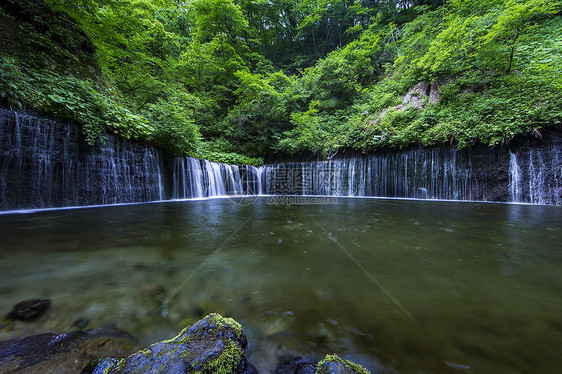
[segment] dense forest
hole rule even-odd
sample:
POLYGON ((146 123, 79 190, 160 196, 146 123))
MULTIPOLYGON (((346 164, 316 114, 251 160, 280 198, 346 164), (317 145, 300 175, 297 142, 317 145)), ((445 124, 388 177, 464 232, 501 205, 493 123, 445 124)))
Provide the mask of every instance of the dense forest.
POLYGON ((328 158, 344 148, 367 152, 383 149, 441 145, 464 147, 479 143, 490 145, 506 144, 519 135, 541 137, 546 127, 561 127, 562 115, 562 2, 550 0, 294 0, 5 0, 0 7, 0 101, 11 108, 29 108, 79 123, 91 145, 106 131, 151 142, 173 155, 189 155, 223 162, 256 164, 275 153, 288 154, 309 153, 328 158))

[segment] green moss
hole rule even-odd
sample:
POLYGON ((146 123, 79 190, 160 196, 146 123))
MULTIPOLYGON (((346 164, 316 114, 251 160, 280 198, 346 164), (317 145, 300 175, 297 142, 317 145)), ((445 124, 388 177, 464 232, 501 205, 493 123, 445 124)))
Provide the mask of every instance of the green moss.
POLYGON ((86 367, 83 371, 83 373, 92 374, 109 374, 116 371, 120 370, 125 360, 114 358, 106 357, 102 357, 90 361, 86 367))
POLYGON ((216 313, 212 313, 207 317, 209 322, 213 324, 216 324, 217 328, 222 329, 228 328, 235 332, 238 338, 243 333, 241 325, 238 322, 231 318, 225 318, 220 315, 216 313))
POLYGON ((335 355, 327 355, 323 360, 318 363, 318 367, 315 374, 330 374, 329 367, 331 363, 343 366, 344 367, 352 373, 363 374, 371 374, 368 370, 362 366, 341 358, 334 354, 335 355))
POLYGON ((232 340, 227 340, 226 345, 222 354, 215 359, 208 362, 205 369, 201 371, 197 372, 202 374, 206 373, 229 374, 231 373, 240 365, 243 352, 241 347, 232 340))
POLYGON ((221 355, 211 360, 206 364, 204 369, 197 373, 210 373, 225 374, 232 373, 234 369, 240 365, 243 352, 243 347, 241 347, 238 340, 242 337, 243 333, 242 327, 238 322, 231 318, 225 318, 218 314, 214 313, 205 318, 208 324, 208 329, 217 329, 220 335, 227 333, 223 342, 225 346, 221 355), (234 333, 236 336, 229 336, 228 332, 234 333))

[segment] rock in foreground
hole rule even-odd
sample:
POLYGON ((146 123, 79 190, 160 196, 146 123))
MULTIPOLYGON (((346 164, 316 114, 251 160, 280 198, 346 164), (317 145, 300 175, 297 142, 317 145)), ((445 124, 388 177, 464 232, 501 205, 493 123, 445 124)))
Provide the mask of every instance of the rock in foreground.
MULTIPOLYGON (((211 314, 183 331, 173 339, 157 343, 126 358, 121 359, 108 357, 99 358, 91 361, 81 374, 183 374, 187 373, 208 374, 257 374, 257 370, 252 365, 247 363, 244 351, 247 346, 247 341, 240 324, 231 318, 225 318, 217 314, 211 314)), ((297 362, 284 368, 283 373, 298 374, 366 374, 370 373, 364 367, 342 359, 334 355, 328 355, 325 359, 317 363, 297 362)))
POLYGON ((47 333, 0 342, 0 373, 22 374, 33 373, 51 374, 68 373, 78 373, 91 359, 104 355, 112 355, 127 356, 139 348, 137 341, 124 331, 112 328, 106 328, 83 331, 74 331, 64 334, 47 333))
POLYGON ((240 324, 230 318, 225 318, 217 314, 211 314, 190 327, 185 329, 177 336, 170 340, 157 343, 124 359, 106 358, 101 358, 94 360, 85 368, 83 373, 92 374, 116 374, 149 373, 153 374, 162 373, 170 374, 201 373, 233 374, 250 372, 243 353, 247 345, 247 341, 240 324))

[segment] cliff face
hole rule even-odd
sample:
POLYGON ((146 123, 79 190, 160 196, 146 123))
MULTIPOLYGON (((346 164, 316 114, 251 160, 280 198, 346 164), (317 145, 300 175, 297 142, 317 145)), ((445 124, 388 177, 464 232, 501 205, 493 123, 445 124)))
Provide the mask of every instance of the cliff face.
POLYGON ((138 202, 224 195, 251 195, 266 194, 299 195, 365 196, 530 203, 537 204, 562 204, 562 133, 545 134, 541 139, 529 138, 521 139, 509 147, 493 148, 481 146, 470 149, 437 148, 402 151, 388 151, 367 155, 341 153, 340 158, 327 161, 305 162, 281 162, 260 167, 227 165, 187 158, 168 158, 157 149, 145 144, 107 135, 94 146, 88 146, 79 128, 69 123, 63 123, 30 113, 0 109, 0 210, 25 209, 138 202))

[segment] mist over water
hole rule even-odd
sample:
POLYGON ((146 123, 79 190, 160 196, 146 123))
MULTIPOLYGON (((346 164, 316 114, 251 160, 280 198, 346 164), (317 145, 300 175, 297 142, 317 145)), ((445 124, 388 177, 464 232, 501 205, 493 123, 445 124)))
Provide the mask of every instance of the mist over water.
POLYGON ((263 369, 274 362, 266 357, 285 352, 314 357, 334 352, 369 366, 373 372, 444 373, 466 370, 476 373, 540 372, 555 373, 562 365, 559 349, 562 345, 562 250, 562 211, 559 207, 343 198, 319 201, 294 200, 295 206, 274 197, 263 197, 255 200, 215 199, 0 215, 0 312, 5 314, 19 301, 36 297, 52 299, 52 307, 44 318, 32 324, 19 324, 2 330, 0 340, 45 331, 67 332, 80 317, 89 320, 87 329, 113 324, 136 335, 144 345, 173 336, 182 328, 209 312, 219 312, 241 321, 250 341, 249 357, 263 369))

